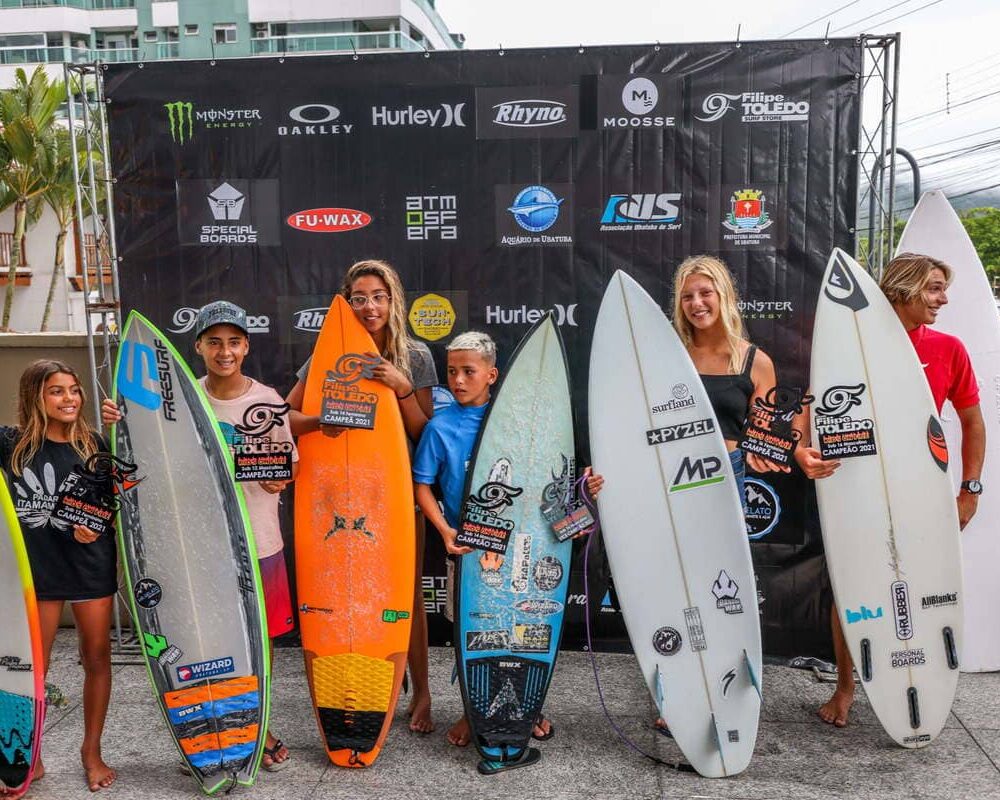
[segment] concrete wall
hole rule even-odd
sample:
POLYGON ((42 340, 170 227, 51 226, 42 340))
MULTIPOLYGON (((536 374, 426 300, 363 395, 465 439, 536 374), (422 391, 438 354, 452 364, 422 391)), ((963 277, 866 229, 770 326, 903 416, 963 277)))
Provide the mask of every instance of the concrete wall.
POLYGON ((35 360, 44 358, 60 360, 67 363, 77 371, 89 399, 85 410, 89 413, 88 418, 92 421, 91 375, 85 334, 73 333, 0 333, 0 425, 16 425, 18 387, 21 374, 28 364, 35 360))

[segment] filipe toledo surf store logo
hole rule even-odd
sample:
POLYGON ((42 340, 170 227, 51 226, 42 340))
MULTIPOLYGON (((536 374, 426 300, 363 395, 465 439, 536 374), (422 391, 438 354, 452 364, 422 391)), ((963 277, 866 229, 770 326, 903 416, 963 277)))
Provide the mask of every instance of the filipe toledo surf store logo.
POLYGON ((877 454, 873 419, 869 417, 855 417, 850 413, 853 408, 861 406, 866 387, 864 383, 853 385, 835 385, 828 388, 823 394, 821 403, 815 407, 815 426, 819 441, 819 449, 823 459, 839 459, 877 454))
POLYGON ((187 101, 173 101, 164 104, 171 138, 177 144, 184 145, 192 140, 198 128, 213 129, 223 128, 227 129, 255 127, 263 123, 260 110, 256 108, 235 109, 226 107, 202 109, 187 101))
POLYGON ((739 108, 741 112, 741 121, 745 123, 786 122, 807 122, 809 118, 810 101, 789 99, 784 94, 770 94, 762 92, 747 92, 739 94, 730 94, 720 92, 709 95, 702 101, 701 116, 696 116, 697 121, 714 122, 720 119, 733 109, 739 108))
POLYGON ((503 516, 505 510, 513 505, 515 500, 523 493, 523 489, 512 484, 512 465, 508 459, 500 458, 494 463, 485 482, 466 501, 456 542, 479 549, 500 554, 506 553, 509 538, 515 523, 503 516))
MULTIPOLYGON (((170 332, 182 334, 190 332, 193 328, 197 319, 199 309, 188 307, 181 307, 176 310, 172 316, 170 332)), ((247 315, 247 333, 252 334, 265 334, 270 332, 270 317, 266 315, 247 315)))

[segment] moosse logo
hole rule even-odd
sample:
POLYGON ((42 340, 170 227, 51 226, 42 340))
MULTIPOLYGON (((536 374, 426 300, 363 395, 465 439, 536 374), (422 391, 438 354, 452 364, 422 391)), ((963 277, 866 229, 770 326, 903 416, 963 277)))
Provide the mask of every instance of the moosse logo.
MULTIPOLYGON (((197 319, 199 309, 188 307, 180 307, 173 313, 171 323, 172 327, 168 328, 171 332, 181 334, 190 332, 193 328, 197 319)), ((247 324, 247 332, 253 334, 264 334, 270 332, 270 317, 266 315, 250 315, 246 316, 247 324)))
POLYGON ((659 193, 657 194, 612 194, 607 201, 601 219, 600 231, 653 231, 676 230, 682 226, 679 221, 681 193, 659 193))
POLYGON ((289 226, 298 230, 316 233, 335 233, 351 231, 367 226, 372 222, 372 218, 368 213, 348 208, 316 208, 292 213, 287 217, 286 222, 289 226))
POLYGON ((324 323, 326 315, 328 311, 328 307, 318 307, 316 308, 300 309, 293 312, 293 327, 297 330, 312 333, 318 333, 324 323))
POLYGON ((195 106, 192 102, 180 100, 162 104, 166 112, 171 139, 176 143, 183 145, 192 141, 197 125, 206 129, 229 128, 245 128, 254 127, 262 123, 261 110, 254 108, 241 109, 227 108, 214 108, 202 109, 195 106))
POLYGON ((499 88, 481 88, 476 91, 477 114, 477 138, 530 138, 575 136, 579 129, 578 110, 578 88, 572 86, 529 89, 525 87, 499 88))
POLYGON ((662 76, 635 76, 628 78, 617 78, 611 77, 600 79, 598 115, 603 129, 633 129, 674 127, 676 123, 675 117, 665 113, 673 82, 662 76))
POLYGON ((771 485, 757 478, 746 478, 744 484, 744 499, 745 519, 748 538, 755 541, 763 538, 773 531, 778 523, 781 513, 781 507, 779 495, 771 485))
POLYGON ((732 109, 740 109, 742 121, 746 123, 809 121, 810 101, 788 99, 784 94, 770 94, 762 92, 748 92, 737 94, 730 94, 719 92, 706 95, 701 105, 701 115, 696 115, 697 120, 705 122, 714 122, 722 118, 732 109))
POLYGON ((335 106, 319 103, 310 103, 295 107, 286 113, 290 121, 277 127, 278 136, 314 136, 350 134, 355 126, 342 120, 340 109, 335 106))
POLYGON ((400 108, 384 105, 372 107, 372 127, 429 127, 438 128, 465 127, 464 115, 465 102, 455 104, 443 103, 427 108, 422 108, 409 105, 400 108))
POLYGON ((181 244, 244 246, 280 244, 276 214, 277 208, 278 180, 245 180, 229 179, 222 182, 194 179, 177 181, 178 211, 178 228, 181 244))
POLYGON ((693 458, 686 456, 682 460, 669 491, 670 493, 707 486, 723 482, 726 477, 722 473, 722 462, 718 457, 710 456, 699 458, 693 458))
POLYGON ((507 246, 536 245, 572 245, 572 184, 550 184, 521 186, 502 185, 495 188, 498 243, 507 246))
MULTIPOLYGON (((486 325, 536 324, 547 313, 547 309, 533 308, 522 305, 518 307, 507 308, 499 305, 489 305, 485 309, 486 325)), ((558 326, 578 327, 575 316, 578 303, 565 305, 554 304, 550 307, 554 315, 554 320, 558 326)))

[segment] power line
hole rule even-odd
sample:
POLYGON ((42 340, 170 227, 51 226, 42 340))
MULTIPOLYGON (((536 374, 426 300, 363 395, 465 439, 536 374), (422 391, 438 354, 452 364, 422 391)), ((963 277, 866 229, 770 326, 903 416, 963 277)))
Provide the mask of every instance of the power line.
POLYGON ((911 148, 911 152, 917 152, 927 148, 950 143, 975 136, 995 131, 1000 130, 1000 126, 996 126, 960 136, 923 145, 911 148))
MULTIPOLYGON (((1000 88, 998 90, 971 98, 959 103, 955 103, 940 109, 922 114, 908 119, 898 123, 900 126, 928 117, 934 116, 938 114, 947 113, 952 109, 967 105, 973 102, 995 95, 1000 94, 1000 88)), ((940 2, 940 0, 935 1, 940 2)))
POLYGON ((835 33, 877 16, 900 6, 905 5, 913 1, 914 0, 901 0, 894 4, 866 16, 833 31, 835 33))
MULTIPOLYGON (((875 24, 882 26, 911 15, 925 9, 943 2, 943 0, 931 0, 933 1, 917 8, 891 18, 887 20, 880 21, 875 24)), ((837 29, 835 33, 851 27, 857 23, 852 23, 837 29)), ((885 9, 881 13, 897 6, 892 7, 885 9)), ((912 0, 906 0, 907 3, 912 0)))
POLYGON ((797 28, 777 38, 785 38, 806 28, 814 24, 830 17, 834 14, 858 3, 861 0, 851 0, 851 1, 797 28))

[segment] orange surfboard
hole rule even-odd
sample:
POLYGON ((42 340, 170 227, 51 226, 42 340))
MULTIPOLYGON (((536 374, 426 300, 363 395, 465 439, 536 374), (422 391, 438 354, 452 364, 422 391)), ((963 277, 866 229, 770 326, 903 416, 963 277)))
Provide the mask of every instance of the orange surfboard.
POLYGON ((369 377, 376 347, 343 298, 339 295, 334 298, 317 341, 305 387, 302 410, 307 415, 329 414, 334 418, 372 427, 352 428, 333 439, 318 432, 299 437, 300 470, 295 489, 295 546, 298 607, 305 666, 318 724, 331 762, 344 767, 368 767, 377 757, 388 734, 405 670, 414 591, 415 552, 414 505, 409 456, 401 414, 393 390, 369 377))

